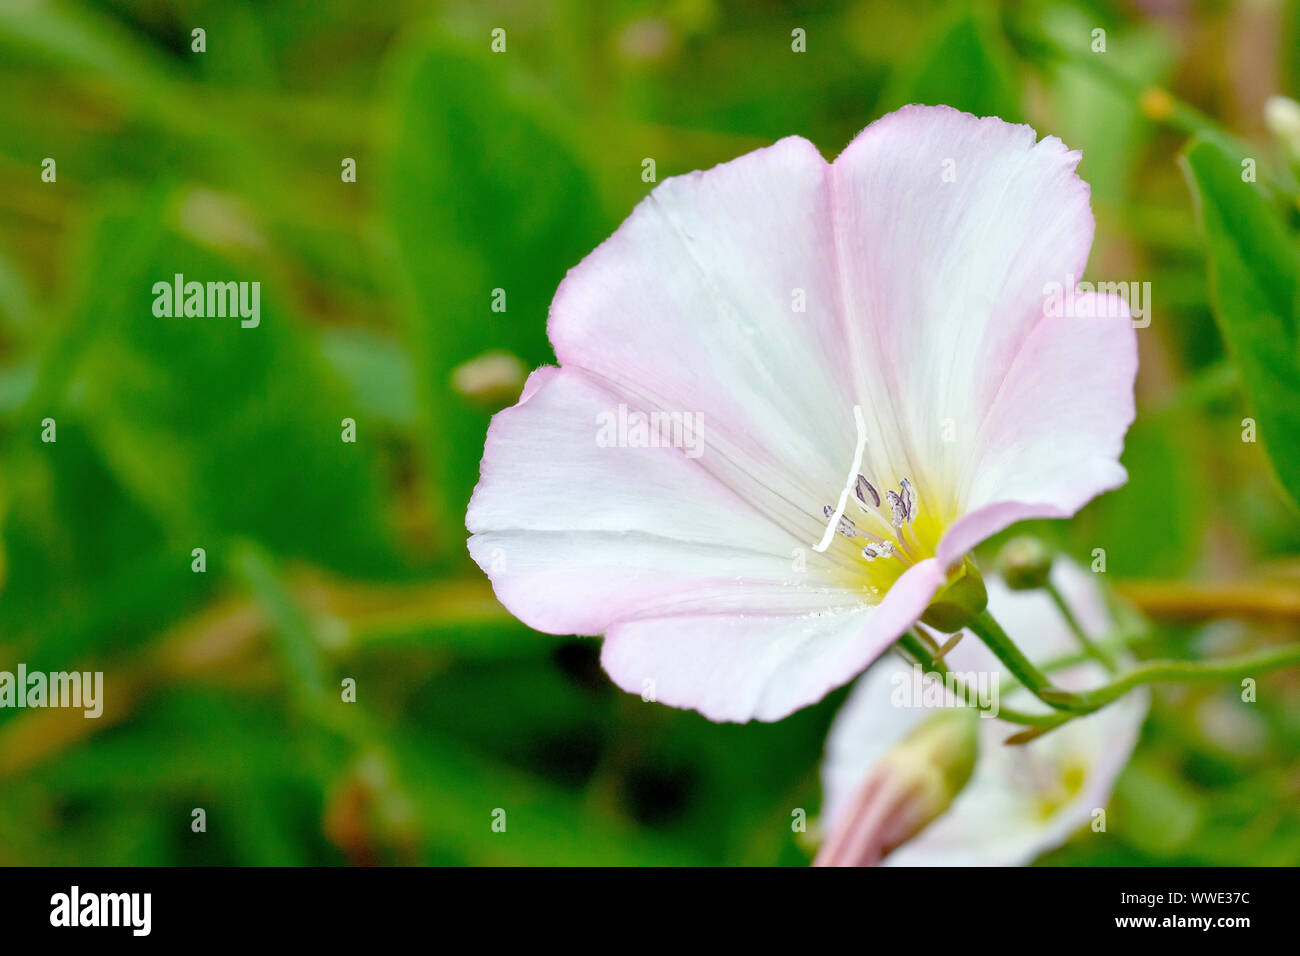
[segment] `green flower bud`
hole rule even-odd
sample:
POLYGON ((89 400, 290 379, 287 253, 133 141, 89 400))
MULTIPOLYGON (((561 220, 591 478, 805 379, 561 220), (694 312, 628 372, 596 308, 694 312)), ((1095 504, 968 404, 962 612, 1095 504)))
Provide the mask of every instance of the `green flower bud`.
POLYGON ((999 570, 1006 585, 1013 590, 1031 590, 1043 587, 1047 583, 1053 560, 1052 554, 1042 542, 1033 537, 1022 536, 1013 539, 1004 546, 998 557, 999 570))

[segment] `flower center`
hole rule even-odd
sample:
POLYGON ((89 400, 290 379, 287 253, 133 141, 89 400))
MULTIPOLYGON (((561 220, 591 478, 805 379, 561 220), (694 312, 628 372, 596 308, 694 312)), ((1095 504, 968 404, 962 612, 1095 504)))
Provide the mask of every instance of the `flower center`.
MULTIPOLYGON (((901 479, 897 490, 886 490, 883 500, 875 485, 862 474, 857 474, 853 496, 862 526, 845 514, 840 515, 836 530, 837 534, 856 543, 862 541, 860 556, 870 563, 879 559, 895 559, 905 568, 919 560, 923 549, 914 529, 914 522, 918 515, 918 502, 914 484, 906 477, 901 479)), ((823 509, 826 519, 834 518, 836 508, 826 504, 823 509)))
POLYGON ((827 522, 822 539, 813 550, 826 553, 851 586, 862 589, 873 601, 877 601, 910 566, 933 556, 951 514, 932 493, 923 510, 918 492, 919 483, 917 475, 901 475, 897 470, 879 468, 868 447, 866 426, 860 405, 852 408, 858 433, 854 456, 837 506, 825 505, 822 512, 827 522), (897 483, 882 481, 885 476, 892 476, 897 483))
POLYGON ((1078 796, 1087 780, 1089 768, 1087 762, 1076 756, 1070 756, 1048 767, 1041 767, 1038 772, 1025 787, 1033 802, 1034 814, 1040 822, 1047 822, 1078 796))
MULTIPOLYGON (((932 556, 942 529, 938 516, 929 509, 923 511, 915 483, 907 477, 900 478, 895 489, 880 490, 880 484, 859 473, 846 506, 840 514, 830 548, 838 564, 874 599, 879 599, 905 571, 916 563, 932 556)), ((827 521, 835 518, 837 509, 827 504, 822 510, 827 521)))

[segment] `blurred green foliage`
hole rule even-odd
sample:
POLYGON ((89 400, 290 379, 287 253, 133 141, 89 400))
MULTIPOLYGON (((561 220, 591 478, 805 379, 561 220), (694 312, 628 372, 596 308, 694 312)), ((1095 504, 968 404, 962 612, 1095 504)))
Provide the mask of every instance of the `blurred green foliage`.
POLYGON ((1294 500, 1300 502, 1300 445, 1294 439, 1300 435, 1300 286, 1297 282, 1300 258, 1282 223, 1246 177, 1235 157, 1198 138, 1184 154, 1187 174, 1197 200, 1208 244, 1216 317, 1259 419, 1259 429, 1271 437, 1264 442, 1279 478, 1294 500))
MULTIPOLYGON (((107 712, 97 723, 55 712, 0 711, 0 863, 239 863, 806 864, 809 855, 790 826, 796 807, 816 815, 821 742, 843 692, 776 725, 724 726, 620 694, 599 671, 596 642, 533 634, 503 613, 463 550, 463 519, 490 415, 518 395, 517 376, 466 389, 456 374, 486 355, 513 356, 521 369, 550 361, 545 314, 558 280, 648 192, 641 160, 654 157, 659 178, 713 165, 786 134, 804 134, 831 157, 874 117, 905 102, 937 102, 1027 122, 1081 150, 1099 227, 1088 278, 1151 280, 1154 321, 1141 335, 1139 418, 1124 455, 1133 480, 1074 520, 1035 528, 1084 561, 1103 547, 1112 579, 1270 577, 1299 587, 1300 521, 1271 471, 1297 491, 1296 159, 1263 128, 1262 95, 1299 92, 1298 4, 794 2, 723 0, 383 3, 308 0, 33 0, 0 7, 0 554, 0 668, 104 669, 107 712), (262 281, 263 319, 255 335, 230 320, 161 321, 151 314, 151 285, 174 275, 262 281), (1233 177, 1244 149, 1259 161, 1259 195, 1233 177), (1254 414, 1262 441, 1241 442, 1242 418, 1254 414), (507 29, 507 53, 489 52, 492 28, 507 29), (357 443, 339 441, 342 418, 356 419, 357 443), (207 549, 207 573, 191 572, 192 548, 207 549), (1174 106, 1142 94, 1156 84, 1172 90, 1174 106), (508 809, 508 833, 491 831, 494 809, 508 809), (57 444, 40 441, 44 418, 57 420, 57 444), (338 700, 343 679, 356 680, 357 703, 338 700), (807 53, 791 52, 792 29, 806 29, 807 53), (193 808, 206 809, 207 832, 191 832, 193 808), (40 181, 45 157, 57 160, 57 182, 40 181), (193 28, 206 30, 206 52, 191 51, 193 28), (343 159, 356 160, 356 183, 341 180, 343 159)), ((1231 687, 1162 691, 1115 797, 1105 840, 1087 832, 1043 862, 1075 864, 1300 862, 1300 682, 1278 674, 1245 706, 1231 687)), ((1159 627, 1143 651, 1209 655, 1297 634, 1290 623, 1159 627)))

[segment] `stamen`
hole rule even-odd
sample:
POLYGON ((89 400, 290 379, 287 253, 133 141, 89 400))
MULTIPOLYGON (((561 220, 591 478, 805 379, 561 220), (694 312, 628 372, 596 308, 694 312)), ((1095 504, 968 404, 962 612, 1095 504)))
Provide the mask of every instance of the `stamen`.
POLYGON ((911 482, 906 478, 902 478, 900 482, 900 497, 906 509, 908 522, 914 520, 917 514, 917 502, 915 490, 911 482))
POLYGON ((866 561, 896 558, 906 567, 911 567, 922 549, 912 526, 918 512, 916 489, 909 478, 900 478, 898 491, 886 490, 883 500, 889 504, 889 515, 882 513, 882 494, 864 474, 873 466, 863 458, 866 448, 865 431, 860 406, 854 406, 854 413, 858 431, 858 441, 849 483, 841 494, 838 508, 825 504, 823 511, 827 524, 823 537, 813 550, 824 551, 835 533, 851 539, 861 538, 869 541, 860 552, 866 561), (866 517, 866 527, 883 533, 883 537, 858 528, 853 520, 844 515, 843 509, 851 490, 866 517), (876 528, 871 522, 879 522, 880 528, 876 528))
POLYGON ((892 524, 895 529, 901 529, 907 522, 909 518, 906 504, 901 496, 896 492, 891 490, 886 492, 886 498, 890 506, 892 515, 892 524))
MULTIPOLYGON (((826 517, 842 516, 850 490, 854 483, 855 475, 859 474, 866 445, 866 427, 860 405, 854 405, 853 410, 857 437, 853 462, 847 476, 845 486, 838 499, 838 506, 826 517)), ((829 519, 827 525, 819 542, 813 546, 815 551, 820 553, 826 550, 834 534, 829 519)))
MULTIPOLYGON (((846 516, 841 515, 837 527, 838 533, 849 538, 854 538, 859 534, 853 521, 846 516)), ((835 514, 835 509, 828 505, 824 505, 824 515, 829 521, 835 514)))
POLYGON ((880 541, 867 544, 862 550, 862 555, 867 561, 872 561, 879 557, 888 558, 893 557, 896 552, 895 546, 890 541, 880 541))
POLYGON ((868 505, 868 498, 872 507, 879 507, 881 503, 881 499, 879 494, 873 485, 866 479, 864 475, 858 474, 855 489, 857 499, 864 505, 868 505))

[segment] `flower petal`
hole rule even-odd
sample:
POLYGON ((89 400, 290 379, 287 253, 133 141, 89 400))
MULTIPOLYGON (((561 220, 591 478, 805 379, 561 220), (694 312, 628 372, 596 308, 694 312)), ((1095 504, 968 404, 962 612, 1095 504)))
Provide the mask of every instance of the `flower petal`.
POLYGON ((972 778, 948 810, 927 829, 885 859, 886 865, 921 866, 1021 866, 1064 843, 1107 805, 1113 784, 1134 750, 1147 704, 1147 694, 1139 691, 1097 713, 1072 721, 1042 738, 1013 748, 1003 744, 1008 727, 999 720, 981 720, 980 753, 972 778), (1056 798, 1033 789, 1043 778, 1076 772, 1083 774, 1079 789, 1056 798))
MULTIPOLYGON (((1009 748, 1002 742, 1014 729, 1002 720, 980 718, 980 753, 971 779, 945 814, 886 858, 886 865, 1022 865, 1064 842, 1108 802, 1110 791, 1136 744, 1147 705, 1146 693, 1131 694, 1095 714, 1076 720, 1029 744, 1009 748), (1044 793, 1043 783, 1061 778, 1064 770, 1076 775, 1076 789, 1044 793)), ((834 828, 875 764, 932 712, 924 707, 897 706, 892 693, 896 681, 910 681, 912 668, 886 657, 862 676, 831 726, 823 769, 823 828, 834 828)), ((1041 659, 1076 648, 1074 640, 1049 597, 1043 592, 1011 592, 996 578, 988 578, 990 609, 1030 658, 1041 659)), ((1094 578, 1069 561, 1058 561, 1051 574, 1087 633, 1100 638, 1110 626, 1110 617, 1094 578)), ((998 670, 996 658, 969 632, 945 660, 953 671, 967 675, 998 670)), ((1053 677, 1064 687, 1096 686, 1107 676, 1096 664, 1087 664, 1053 677)), ((1021 691, 1007 705, 1029 710, 1021 691)))
MULTIPOLYGON (((1000 384, 1043 316, 1044 284, 1070 282, 1082 273, 1094 233, 1087 186, 1073 172, 1081 156, 1052 136, 1037 142, 1033 129, 939 107, 909 106, 882 118, 863 131, 833 163, 836 214, 847 311, 857 329, 853 352, 866 358, 857 384, 877 417, 894 417, 879 435, 888 459, 920 481, 927 506, 942 508, 949 519, 964 512, 960 482, 966 465, 978 453, 979 429, 997 397, 1000 384)), ((1096 396, 1078 394, 1076 403, 1082 408, 1096 396)))
POLYGON ((879 606, 833 613, 769 616, 746 614, 689 616, 616 624, 607 635, 602 652, 602 663, 617 685, 634 694, 652 691, 655 701, 695 709, 715 721, 777 720, 820 699, 830 690, 850 680, 879 655, 921 614, 944 574, 932 558, 915 565, 898 580, 879 606))
POLYGON ((548 332, 562 366, 587 369, 628 405, 644 410, 688 410, 704 416, 710 450, 698 463, 730 484, 742 480, 745 472, 764 470, 780 484, 750 492, 761 506, 779 511, 794 505, 817 518, 828 497, 842 488, 855 445, 849 353, 845 346, 832 220, 829 167, 811 143, 793 136, 709 170, 664 180, 633 212, 617 231, 567 275, 552 304, 548 332))
POLYGON ((961 480, 968 513, 949 529, 938 551, 941 561, 952 562, 980 541, 1021 519, 1071 516, 1095 495, 1122 485, 1128 475, 1119 462, 1125 434, 1135 415, 1133 386, 1137 365, 1136 335, 1122 299, 1089 295, 1092 311, 1113 317, 1083 318, 1044 318, 1034 329, 1009 370, 981 428, 976 449, 961 480))
POLYGON ((827 833, 839 824, 846 808, 882 757, 931 715, 932 711, 922 706, 908 707, 895 705, 894 692, 903 682, 914 681, 914 667, 890 655, 879 660, 858 680, 834 719, 828 734, 821 774, 823 795, 819 825, 827 833))
POLYGON ((470 553, 492 579, 498 598, 521 620, 539 630, 557 633, 600 634, 617 621, 652 615, 749 610, 790 613, 857 603, 856 598, 820 573, 823 564, 809 560, 801 571, 794 549, 807 548, 822 528, 811 521, 805 538, 796 538, 688 458, 689 449, 671 447, 602 447, 597 441, 599 416, 616 413, 614 399, 602 384, 580 369, 546 368, 530 376, 522 403, 495 415, 488 434, 479 482, 467 513, 470 553))

